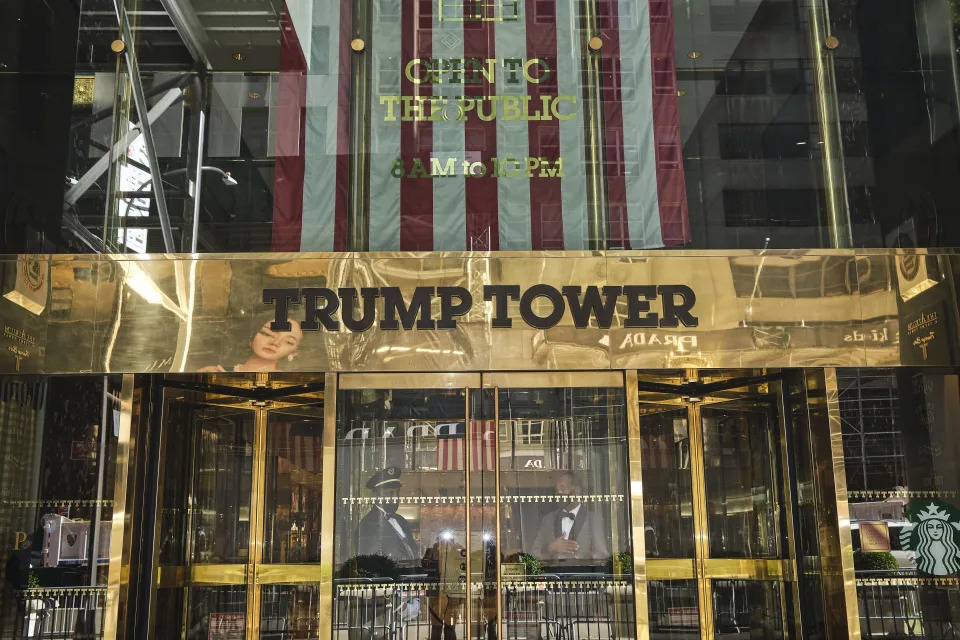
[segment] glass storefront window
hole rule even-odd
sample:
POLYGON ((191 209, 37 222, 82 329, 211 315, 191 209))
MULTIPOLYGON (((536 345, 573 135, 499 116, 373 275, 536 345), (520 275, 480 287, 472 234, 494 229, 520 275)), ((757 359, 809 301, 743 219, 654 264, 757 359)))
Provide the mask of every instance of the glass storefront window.
POLYGON ((366 628, 401 628, 412 634, 430 633, 432 637, 480 637, 519 637, 542 632, 556 638, 564 624, 577 626, 577 638, 606 629, 617 637, 633 635, 633 562, 627 478, 626 414, 622 387, 511 387, 509 374, 499 384, 465 380, 463 388, 425 387, 378 387, 376 375, 358 377, 367 388, 341 390, 338 400, 338 433, 335 611, 335 629, 352 634, 366 628))

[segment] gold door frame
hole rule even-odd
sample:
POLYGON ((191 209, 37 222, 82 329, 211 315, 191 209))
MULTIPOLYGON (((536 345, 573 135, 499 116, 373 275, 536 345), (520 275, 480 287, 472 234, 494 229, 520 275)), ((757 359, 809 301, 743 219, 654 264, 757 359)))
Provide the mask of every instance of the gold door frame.
MULTIPOLYGON (((191 560, 193 540, 192 507, 187 514, 184 565, 159 565, 159 534, 154 537, 153 559, 154 575, 151 585, 149 627, 154 633, 157 591, 161 588, 183 588, 181 632, 184 636, 188 625, 192 587, 246 585, 245 630, 246 638, 259 638, 260 631, 261 586, 269 584, 320 583, 322 606, 324 577, 333 573, 323 562, 324 550, 321 546, 321 562, 305 564, 263 563, 263 518, 265 506, 267 416, 271 410, 278 408, 277 401, 246 399, 235 405, 226 405, 241 411, 248 411, 254 414, 249 516, 248 521, 248 554, 246 563, 193 564, 191 560)), ((321 467, 324 496, 321 502, 321 542, 325 515, 333 509, 332 500, 327 499, 327 483, 333 481, 333 465, 321 467)), ((196 480, 196 454, 198 442, 194 441, 190 448, 189 479, 186 500, 192 506, 196 480)), ((328 425, 327 387, 331 375, 327 373, 322 399, 324 403, 323 465, 327 463, 326 449, 328 425)), ((155 533, 160 533, 164 473, 160 472, 158 478, 155 533)), ((258 373, 250 381, 250 387, 282 388, 273 385, 270 374, 258 373)), ((163 386, 161 421, 165 426, 168 416, 167 387, 163 386)), ((166 448, 167 428, 161 428, 159 447, 162 455, 166 448)), ((221 398, 235 397, 240 401, 240 396, 217 395, 221 398)), ((192 393, 204 393, 205 389, 199 388, 192 393)), ((225 406, 211 400, 211 406, 225 406)), ((321 605, 320 616, 322 623, 323 611, 321 605)))
MULTIPOLYGON (((695 558, 644 559, 646 566, 645 579, 668 580, 686 579, 696 580, 701 639, 709 640, 715 637, 712 581, 721 579, 774 580, 780 584, 781 621, 785 634, 788 630, 786 599, 786 589, 791 588, 798 615, 794 619, 796 637, 800 637, 800 624, 796 560, 793 544, 792 511, 788 490, 786 458, 781 456, 779 466, 773 439, 769 440, 772 480, 775 484, 773 509, 775 514, 776 540, 782 539, 780 510, 786 509, 787 534, 789 538, 788 550, 785 557, 772 559, 760 558, 711 558, 709 551, 708 511, 705 478, 703 428, 701 411, 704 405, 721 404, 727 399, 715 399, 704 397, 696 401, 680 398, 678 389, 678 398, 671 403, 686 409, 690 444, 690 460, 695 558)), ((781 451, 785 451, 784 437, 787 417, 782 411, 784 390, 781 385, 777 393, 778 423, 775 434, 781 451)), ((688 382, 699 379, 699 370, 687 370, 683 376, 688 382)), ((642 514, 642 498, 632 497, 642 514)), ((649 629, 642 636, 638 625, 638 638, 649 638, 649 629)), ((637 382, 638 372, 633 372, 632 382, 637 382)), ((739 388, 732 381, 731 390, 739 388)))
MULTIPOLYGON (((691 474, 698 474, 694 481, 694 514, 701 524, 695 527, 697 557, 674 559, 647 559, 645 547, 638 383, 640 371, 629 371, 364 374, 327 373, 324 377, 324 421, 322 445, 323 494, 321 500, 320 563, 301 565, 262 565, 249 558, 247 564, 229 565, 158 566, 158 545, 154 546, 154 576, 149 614, 150 629, 154 629, 155 601, 157 588, 237 584, 247 584, 247 634, 259 632, 259 589, 263 584, 300 582, 319 583, 318 631, 320 638, 332 638, 333 594, 337 397, 340 389, 403 388, 466 389, 468 421, 471 389, 495 389, 495 417, 499 423, 499 388, 625 386, 629 462, 629 491, 634 568, 633 577, 637 640, 647 640, 650 628, 646 580, 689 579, 697 580, 702 637, 712 637, 713 628, 711 580, 727 578, 779 580, 781 605, 786 630, 785 589, 793 591, 795 637, 802 637, 798 592, 798 567, 793 544, 788 545, 788 551, 781 559, 711 559, 705 553, 705 497, 700 406, 688 407, 688 421, 691 426, 691 474)), ((790 464, 785 433, 788 418, 782 410, 785 390, 780 388, 779 423, 780 466, 772 465, 782 501, 778 508, 786 509, 786 535, 794 541, 791 497, 786 467, 790 464)), ((115 624, 123 604, 118 602, 124 591, 113 586, 120 578, 121 558, 111 558, 111 585, 106 624, 115 624)), ((133 376, 124 376, 124 407, 128 407, 133 391, 133 376)), ((495 439, 495 490, 499 505, 499 438, 495 439)), ((265 433, 267 407, 259 407, 255 433, 265 433)), ((841 589, 847 601, 857 602, 852 580, 841 589)), ((250 502, 262 513, 265 497, 262 487, 250 502)), ((114 530, 129 531, 122 523, 123 514, 118 510, 114 517, 114 530)), ((258 527, 251 526, 251 551, 258 546, 254 537, 263 537, 258 527)), ((851 628, 857 628, 855 608, 846 614, 851 628)), ((852 552, 847 543, 840 558, 848 563, 852 552)), ((495 552, 500 553, 499 507, 495 552)), ((497 598, 498 626, 502 625, 501 600, 497 598)), ((158 479, 158 499, 162 499, 163 473, 158 479)), ((118 458, 118 471, 125 471, 128 463, 118 458)), ((497 588, 501 594, 500 566, 497 562, 497 588)), ((473 612, 469 597, 466 612, 469 622, 473 612)), ((167 436, 164 428, 160 437, 161 453, 167 436)), ((829 405, 831 419, 835 422, 836 406, 829 405)), ((839 442, 839 437, 832 428, 829 440, 839 442)), ((262 438, 255 444, 262 449, 266 441, 262 438)), ((118 485, 127 476, 117 473, 118 485)), ((136 412, 125 408, 124 416, 136 412)), ((117 534, 114 545, 124 538, 117 534)), ((469 483, 468 464, 464 468, 469 483)), ((121 441, 125 432, 121 423, 121 441)))

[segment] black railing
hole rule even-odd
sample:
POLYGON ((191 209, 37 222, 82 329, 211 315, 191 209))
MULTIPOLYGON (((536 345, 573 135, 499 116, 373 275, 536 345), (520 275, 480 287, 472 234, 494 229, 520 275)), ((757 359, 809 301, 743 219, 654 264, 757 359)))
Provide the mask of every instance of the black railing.
MULTIPOLYGON (((502 581, 502 633, 505 640, 615 640, 635 638, 633 590, 630 581, 585 579, 579 580, 547 575, 516 581, 502 581)), ((335 616, 334 637, 338 640, 447 640, 468 638, 462 585, 445 585, 434 583, 354 579, 337 581, 335 595, 335 616)), ((473 622, 469 637, 474 640, 491 640, 496 637, 496 583, 477 584, 473 588, 473 622)))
POLYGON ((900 572, 878 572, 874 575, 858 572, 857 589, 861 636, 865 638, 922 638, 934 640, 960 640, 960 584, 954 579, 916 578, 911 571, 908 577, 902 577, 900 572))
POLYGON ((104 637, 104 617, 106 598, 106 589, 102 587, 44 588, 27 589, 17 593, 17 614, 14 621, 13 639, 21 640, 98 640, 104 637))

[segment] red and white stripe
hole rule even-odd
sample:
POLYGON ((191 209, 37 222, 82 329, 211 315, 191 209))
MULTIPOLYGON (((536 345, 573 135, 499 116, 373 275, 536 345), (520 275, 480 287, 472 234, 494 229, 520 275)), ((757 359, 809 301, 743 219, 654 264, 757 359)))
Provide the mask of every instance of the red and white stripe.
MULTIPOLYGON (((440 22, 438 0, 407 0, 397 3, 374 3, 373 33, 366 53, 373 58, 370 176, 370 250, 545 250, 586 248, 587 190, 584 128, 583 61, 588 58, 577 0, 519 0, 519 21, 440 22), (569 120, 481 121, 473 111, 466 120, 385 122, 387 106, 379 104, 380 95, 470 97, 504 95, 503 67, 498 64, 506 58, 541 59, 552 71, 541 83, 525 83, 522 91, 538 106, 542 96, 576 96, 576 117, 569 120), (496 81, 476 84, 412 83, 403 72, 408 60, 431 57, 497 59, 496 81), (489 162, 495 157, 563 159, 564 177, 465 178, 461 173, 463 160, 489 162), (398 156, 407 172, 418 158, 429 173, 432 158, 456 160, 457 176, 440 178, 395 178, 391 173, 398 156)), ((612 246, 633 249, 677 245, 690 241, 675 74, 672 4, 670 0, 599 0, 598 9, 605 146, 603 150, 612 246)), ((336 119, 335 137, 328 126, 325 149, 311 150, 311 110, 307 115, 307 162, 301 250, 338 250, 345 247, 351 62, 351 5, 330 0, 314 6, 314 21, 338 19, 340 42, 328 52, 330 73, 315 81, 308 75, 308 106, 323 100, 310 86, 337 87, 336 109, 326 105, 327 122, 336 119)), ((485 1, 485 10, 495 12, 494 0, 485 1)))
MULTIPOLYGON (((470 422, 471 452, 470 471, 495 471, 495 453, 496 421, 492 420, 470 422)), ((466 438, 462 435, 458 437, 446 437, 437 439, 437 468, 441 471, 463 471, 466 457, 466 438)))
POLYGON ((268 455, 279 457, 280 473, 289 472, 292 465, 309 473, 320 473, 322 468, 322 438, 319 432, 314 436, 289 436, 293 424, 285 423, 279 423, 271 426, 271 430, 268 436, 268 455))

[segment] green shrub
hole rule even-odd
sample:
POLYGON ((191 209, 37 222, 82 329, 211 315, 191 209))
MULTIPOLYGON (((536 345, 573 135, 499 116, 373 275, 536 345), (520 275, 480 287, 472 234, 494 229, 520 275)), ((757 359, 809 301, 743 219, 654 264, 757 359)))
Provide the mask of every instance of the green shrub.
POLYGON ((507 563, 521 563, 525 565, 525 572, 527 576, 536 575, 542 575, 544 572, 543 565, 538 559, 531 555, 522 552, 520 553, 511 554, 506 560, 507 563))
POLYGON ((395 578, 399 576, 399 567, 396 562, 386 556, 378 555, 359 555, 349 559, 339 568, 337 577, 342 579, 359 578, 395 578))
POLYGON ((869 571, 895 570, 899 568, 896 558, 889 552, 864 552, 859 550, 854 552, 854 565, 856 570, 869 571))
POLYGON ((632 575, 633 569, 633 557, 631 553, 626 551, 613 554, 610 559, 611 571, 613 575, 620 575, 625 576, 632 575))

